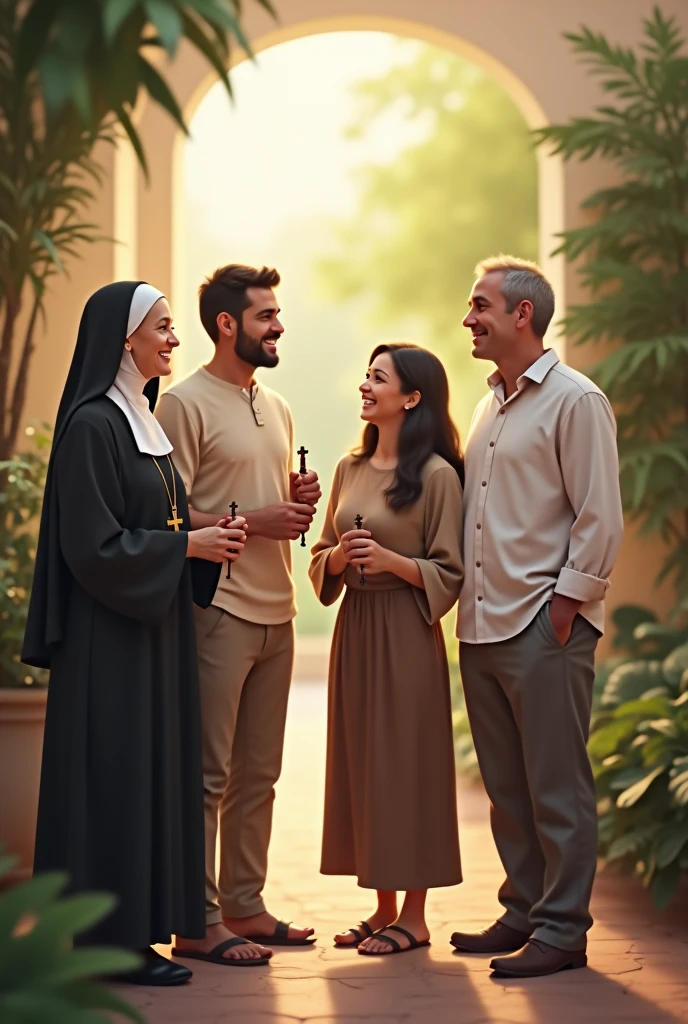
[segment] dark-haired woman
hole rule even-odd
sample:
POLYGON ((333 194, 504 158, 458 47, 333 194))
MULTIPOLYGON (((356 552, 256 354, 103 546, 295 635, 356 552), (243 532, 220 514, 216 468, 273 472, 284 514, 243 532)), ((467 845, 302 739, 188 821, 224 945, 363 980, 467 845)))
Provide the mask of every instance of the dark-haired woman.
POLYGON ((450 418, 448 384, 443 366, 433 354, 414 345, 380 345, 374 352, 362 387, 362 418, 367 424, 360 449, 338 463, 322 537, 314 549, 310 575, 320 600, 328 606, 347 588, 335 626, 330 664, 325 814, 321 872, 356 875, 360 886, 377 890, 377 907, 365 922, 334 937, 337 944, 356 946, 362 955, 401 953, 430 941, 424 912, 427 889, 461 882, 448 667, 440 621, 459 597, 463 574, 461 551, 463 466, 457 432, 450 418), (397 891, 406 893, 400 913, 397 907, 397 891))

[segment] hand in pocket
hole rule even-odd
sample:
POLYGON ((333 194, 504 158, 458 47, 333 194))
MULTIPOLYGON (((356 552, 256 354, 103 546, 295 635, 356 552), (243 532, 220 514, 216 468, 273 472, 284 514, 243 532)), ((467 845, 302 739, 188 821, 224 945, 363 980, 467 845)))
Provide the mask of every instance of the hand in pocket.
POLYGON ((562 595, 555 594, 549 606, 548 613, 551 625, 556 638, 562 647, 566 646, 571 636, 573 625, 580 603, 562 595))

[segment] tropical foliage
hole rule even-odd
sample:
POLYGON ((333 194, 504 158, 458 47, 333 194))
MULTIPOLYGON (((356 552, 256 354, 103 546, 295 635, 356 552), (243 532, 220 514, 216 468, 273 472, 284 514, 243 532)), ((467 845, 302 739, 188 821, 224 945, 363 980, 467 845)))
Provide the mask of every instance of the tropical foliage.
POLYGON ((35 684, 45 682, 45 672, 20 664, 20 658, 34 568, 36 523, 42 500, 51 438, 49 429, 45 426, 38 431, 33 427, 27 427, 26 434, 34 444, 26 451, 0 464, 0 474, 4 480, 4 487, 0 492, 0 688, 35 684))
MULTIPOLYGON (((145 154, 133 120, 134 107, 143 96, 162 106, 185 132, 181 109, 162 71, 166 57, 173 57, 183 39, 200 53, 229 89, 227 70, 231 42, 249 48, 240 24, 240 0, 96 0, 84 4, 69 0, 0 0, 0 460, 10 459, 19 440, 36 329, 51 277, 64 271, 66 263, 99 237, 99 227, 88 219, 88 211, 102 172, 92 153, 97 142, 114 142, 119 132, 125 132, 145 169, 145 154)), ((253 0, 270 11, 270 0, 253 0)))
MULTIPOLYGON (((130 1005, 93 979, 103 975, 115 975, 136 968, 140 959, 130 952, 102 947, 74 949, 73 939, 103 918, 115 906, 115 897, 108 894, 94 893, 68 897, 60 896, 67 883, 67 876, 61 873, 47 873, 0 893, 0 1020, 5 1024, 111 1024, 113 1012, 139 1024, 145 1024, 144 1018, 130 1005)), ((0 877, 15 863, 12 857, 3 857, 0 849, 0 877)))
POLYGON ((596 710, 589 747, 598 789, 600 820, 600 848, 607 861, 637 872, 643 879, 658 906, 665 907, 680 885, 682 873, 688 872, 688 627, 681 629, 661 625, 648 609, 628 606, 617 609, 613 617, 617 628, 616 645, 625 648, 625 654, 600 665, 597 676, 596 710))
POLYGON ((604 158, 618 169, 618 184, 594 192, 583 205, 589 222, 564 234, 561 250, 569 261, 580 261, 580 274, 592 300, 571 309, 564 323, 567 338, 577 343, 601 343, 604 354, 591 373, 615 405, 618 421, 622 489, 628 514, 641 522, 646 533, 659 533, 670 549, 660 576, 671 576, 677 587, 680 607, 688 611, 688 49, 674 21, 657 10, 645 22, 645 40, 636 50, 614 45, 603 36, 584 28, 567 36, 575 53, 597 79, 609 100, 592 114, 539 131, 539 140, 568 159, 604 158))

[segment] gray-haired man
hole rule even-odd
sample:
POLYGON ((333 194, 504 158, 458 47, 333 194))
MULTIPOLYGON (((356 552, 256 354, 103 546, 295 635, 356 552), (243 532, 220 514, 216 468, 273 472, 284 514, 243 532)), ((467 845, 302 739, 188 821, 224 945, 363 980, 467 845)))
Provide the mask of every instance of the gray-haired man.
POLYGON ((482 775, 490 799, 493 836, 507 876, 498 896, 506 913, 480 934, 453 933, 452 944, 463 952, 508 953, 490 964, 500 974, 525 978, 586 965, 586 934, 592 922, 589 903, 596 864, 597 823, 594 784, 586 749, 591 707, 595 649, 604 624, 604 596, 623 530, 614 416, 607 398, 587 377, 561 363, 542 341, 554 311, 554 295, 549 283, 537 266, 508 256, 480 263, 464 324, 472 333, 474 357, 495 361, 498 371, 489 378, 490 392, 476 408, 467 439, 465 499, 465 580, 459 611, 460 662, 467 707, 482 775))

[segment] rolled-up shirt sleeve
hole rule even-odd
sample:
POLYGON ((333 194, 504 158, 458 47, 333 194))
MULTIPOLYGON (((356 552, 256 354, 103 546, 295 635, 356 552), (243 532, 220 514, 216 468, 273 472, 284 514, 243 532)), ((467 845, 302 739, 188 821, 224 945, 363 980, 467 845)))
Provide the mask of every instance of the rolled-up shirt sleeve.
POLYGON ((567 562, 560 572, 554 592, 584 603, 603 599, 609 584, 609 578, 623 535, 623 517, 619 481, 619 470, 615 420, 609 401, 599 392, 585 393, 574 403, 562 425, 560 435, 560 461, 565 489, 575 515, 571 528, 567 562))

